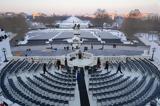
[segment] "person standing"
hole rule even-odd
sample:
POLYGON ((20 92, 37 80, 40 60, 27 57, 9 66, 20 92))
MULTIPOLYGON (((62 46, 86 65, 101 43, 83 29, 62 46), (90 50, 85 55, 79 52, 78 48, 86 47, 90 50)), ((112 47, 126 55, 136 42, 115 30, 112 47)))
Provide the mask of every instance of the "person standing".
POLYGON ((31 57, 31 62, 34 63, 34 59, 32 58, 31 57))
POLYGON ((126 63, 130 62, 129 61, 129 57, 126 57, 126 63))
POLYGON ((80 29, 80 24, 78 24, 77 27, 77 29, 80 29))
POLYGON ((109 66, 109 62, 107 60, 105 64, 105 68, 108 72, 109 66))
POLYGON ((83 52, 79 51, 78 56, 79 59, 82 59, 82 53, 83 52))
POLYGON ((101 66, 101 61, 99 56, 97 59, 97 68, 100 68, 101 66))
POLYGON ((67 52, 69 50, 69 46, 67 46, 67 52))
POLYGON ((59 60, 57 60, 57 65, 59 71, 61 65, 61 61, 59 60))
POLYGON ((120 72, 122 75, 121 67, 121 63, 118 64, 117 72, 116 73, 120 72))
POLYGON ((44 75, 47 70, 46 67, 46 63, 44 63, 43 68, 43 73, 44 75))
POLYGON ((68 62, 66 56, 65 58, 65 62, 64 60, 65 66, 65 68, 68 69, 68 62))

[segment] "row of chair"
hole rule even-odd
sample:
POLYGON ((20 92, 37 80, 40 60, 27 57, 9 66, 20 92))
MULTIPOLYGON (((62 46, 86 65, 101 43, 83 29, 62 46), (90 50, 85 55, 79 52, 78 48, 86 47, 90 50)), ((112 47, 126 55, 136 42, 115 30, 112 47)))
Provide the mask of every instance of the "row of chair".
POLYGON ((92 95, 94 97, 92 98, 97 100, 97 105, 100 106, 143 106, 158 96, 159 96, 159 90, 158 90, 160 86, 159 85, 157 79, 159 79, 160 77, 159 78, 160 73, 157 67, 147 59, 140 59, 134 58, 136 59, 128 59, 126 62, 122 61, 121 62, 121 70, 123 71, 136 72, 140 74, 142 74, 138 77, 134 77, 122 75, 120 75, 117 73, 113 73, 112 70, 116 69, 119 63, 118 61, 110 61, 109 64, 109 70, 102 70, 102 72, 100 73, 91 73, 91 75, 89 77, 89 91, 92 95), (158 76, 159 77, 154 77, 154 76, 158 76), (142 78, 140 77, 141 75, 142 77, 142 78))
MULTIPOLYGON (((2 89, 3 95, 7 98, 13 102, 20 104, 18 105, 27 106, 67 106, 69 105, 69 101, 74 100, 76 82, 76 78, 75 74, 56 72, 48 72, 45 74, 39 74, 34 72, 42 70, 41 65, 42 67, 43 63, 35 62, 31 63, 24 59, 23 60, 17 59, 19 60, 12 60, 2 69, 1 78, 0 84, 2 89), (24 74, 16 74, 18 73, 22 73, 27 71, 29 73, 33 73, 33 75, 31 74, 30 76, 28 75, 25 77, 20 76, 24 74)), ((53 66, 51 62, 50 61, 47 65, 47 66, 49 70, 53 66)))

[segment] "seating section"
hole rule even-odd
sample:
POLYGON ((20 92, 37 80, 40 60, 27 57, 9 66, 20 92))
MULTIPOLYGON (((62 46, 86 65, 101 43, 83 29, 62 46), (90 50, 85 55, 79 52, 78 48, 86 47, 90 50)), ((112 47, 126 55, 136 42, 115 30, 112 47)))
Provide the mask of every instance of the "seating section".
MULTIPOLYGON (((22 60, 18 59, 19 60, 14 60, 14 64, 10 66, 12 67, 9 69, 9 74, 17 74, 27 72, 37 72, 38 69, 42 67, 42 63, 36 62, 32 63, 25 59, 22 60)), ((48 67, 51 67, 52 64, 48 64, 48 67)))
POLYGON ((90 73, 89 82, 89 92, 93 97, 92 96, 93 101, 97 100, 97 105, 100 106, 143 106, 155 98, 159 96, 159 90, 158 90, 160 87, 158 83, 157 82, 159 81, 159 77, 155 77, 153 76, 158 76, 159 72, 158 68, 154 67, 156 66, 146 59, 131 59, 127 62, 121 62, 122 72, 124 72, 124 74, 120 74, 116 72, 112 72, 112 68, 113 69, 118 66, 118 62, 114 61, 110 62, 110 68, 107 72, 107 70, 104 70, 105 73, 95 73, 93 70, 93 73, 90 73), (125 75, 125 70, 132 71, 139 73, 141 73, 141 75, 139 76, 125 75))
MULTIPOLYGON (((97 106, 144 106, 151 101, 160 96, 160 82, 159 84, 160 76, 160 71, 152 62, 147 59, 143 58, 131 58, 127 60, 121 60, 109 59, 109 70, 101 68, 102 69, 97 69, 97 66, 86 66, 84 69, 84 76, 85 76, 84 80, 85 82, 87 77, 88 85, 86 82, 87 93, 90 101, 88 102, 96 101, 97 106), (119 62, 121 62, 121 70, 123 73, 116 72, 119 62), (88 71, 88 75, 85 75, 87 73, 88 71)), ((67 69, 63 68, 64 71, 58 71, 54 65, 50 60, 46 65, 48 71, 43 75, 43 63, 37 61, 31 62, 26 59, 13 59, 1 70, 0 77, 0 85, 4 97, 22 106, 71 106, 71 103, 75 100, 75 96, 76 90, 77 80, 76 74, 79 69, 78 67, 67 67, 67 69)))
MULTIPOLYGON (((21 74, 17 74, 16 76, 13 75, 20 72, 24 72, 26 71, 31 73, 35 73, 38 67, 39 68, 41 64, 37 62, 35 63, 30 63, 26 60, 12 60, 12 61, 8 63, 4 69, 2 69, 3 73, 3 75, 1 72, 1 87, 5 97, 9 99, 13 102, 17 103, 22 106, 68 106, 70 101, 74 100, 75 96, 76 79, 76 75, 74 74, 65 73, 57 72, 48 72, 45 74, 35 74, 23 76, 21 74)), ((47 63, 48 68, 51 68, 52 63, 47 63)))

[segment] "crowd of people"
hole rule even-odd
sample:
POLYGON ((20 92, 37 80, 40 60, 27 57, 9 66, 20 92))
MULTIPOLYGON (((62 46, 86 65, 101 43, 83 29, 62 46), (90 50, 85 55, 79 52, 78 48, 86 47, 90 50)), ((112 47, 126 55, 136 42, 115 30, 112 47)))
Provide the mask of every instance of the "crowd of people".
MULTIPOLYGON (((121 62, 118 63, 116 74, 117 73, 121 72, 120 73, 122 74, 121 66, 121 62)), ((101 62, 100 58, 97 58, 97 68, 101 68, 101 62)), ((108 72, 109 68, 109 61, 107 61, 106 60, 104 70, 105 68, 108 72)), ((126 62, 127 62, 129 58, 126 58, 126 62)))
MULTIPOLYGON (((61 60, 58 59, 55 63, 54 66, 55 64, 55 68, 56 66, 58 70, 61 70, 59 69, 63 67, 61 63, 61 60)), ((47 64, 45 62, 43 65, 43 74, 45 74, 46 73, 48 69, 47 68, 47 64)), ((67 65, 67 60, 65 60, 65 65, 67 65)))
MULTIPOLYGON (((65 57, 64 64, 62 64, 60 59, 57 59, 54 64, 54 65, 58 70, 63 69, 68 69, 69 68, 68 63, 67 57, 66 59, 65 57)), ((120 73, 123 74, 122 69, 122 64, 120 61, 117 66, 117 68, 116 73, 120 73)), ((99 69, 103 66, 102 65, 100 58, 98 56, 97 60, 97 64, 95 65, 97 69, 99 69)), ((108 72, 109 70, 110 65, 109 61, 106 61, 104 65, 104 70, 105 68, 108 72)), ((44 75, 47 71, 48 70, 47 65, 45 62, 43 65, 43 73, 44 75)), ((78 59, 82 59, 82 53, 80 52, 77 54, 78 58, 78 59)), ((126 62, 128 62, 129 58, 128 56, 126 59, 126 62)), ((34 61, 33 58, 32 61, 34 61)))
MULTIPOLYGON (((56 66, 59 71, 62 67, 63 68, 67 69, 69 67, 68 64, 67 57, 66 59, 65 57, 64 64, 65 65, 61 64, 61 60, 59 58, 55 63, 54 62, 55 68, 56 66)), ((121 67, 121 62, 118 63, 116 74, 117 73, 121 72, 120 73, 122 74, 122 68, 121 70, 122 65, 121 67)), ((97 63, 96 67, 99 68, 101 68, 101 62, 100 58, 97 58, 97 63)), ((108 72, 109 68, 109 63, 110 65, 109 61, 106 61, 105 63, 104 70, 105 68, 108 72)), ((45 74, 47 70, 47 65, 45 62, 43 65, 43 73, 45 74)), ((80 59, 82 58, 82 54, 80 52, 78 55, 79 60, 80 59)), ((126 58, 126 63, 128 60, 128 58, 126 58)))

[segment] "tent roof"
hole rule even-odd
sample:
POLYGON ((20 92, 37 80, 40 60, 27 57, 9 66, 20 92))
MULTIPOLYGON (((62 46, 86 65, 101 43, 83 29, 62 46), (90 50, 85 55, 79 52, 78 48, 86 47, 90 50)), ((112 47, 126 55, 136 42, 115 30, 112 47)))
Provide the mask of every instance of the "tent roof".
POLYGON ((85 23, 83 22, 87 23, 84 21, 83 21, 80 19, 74 16, 72 16, 68 18, 65 20, 61 22, 64 23, 85 23))

